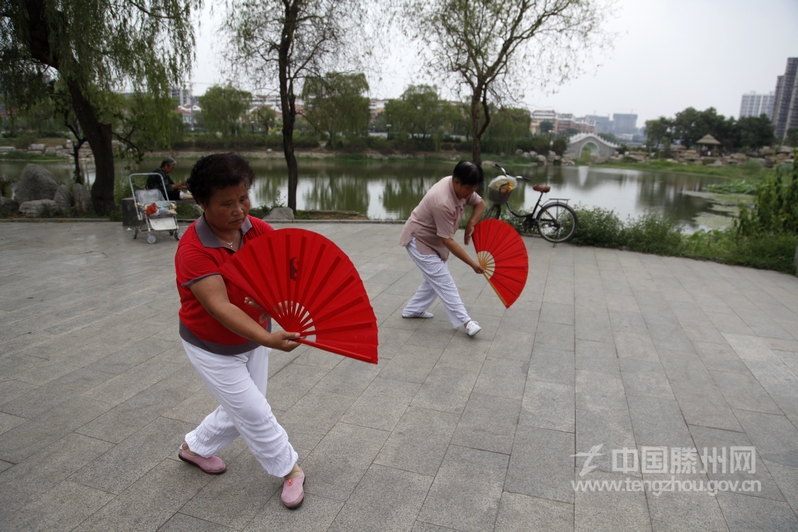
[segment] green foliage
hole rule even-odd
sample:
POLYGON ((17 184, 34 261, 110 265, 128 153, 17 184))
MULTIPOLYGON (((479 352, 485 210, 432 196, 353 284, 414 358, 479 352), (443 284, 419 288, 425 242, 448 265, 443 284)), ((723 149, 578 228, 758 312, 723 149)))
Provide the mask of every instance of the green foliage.
POLYGON ((763 114, 758 117, 749 116, 740 118, 736 124, 736 137, 734 141, 733 147, 738 148, 758 149, 766 146, 770 146, 774 144, 775 136, 774 138, 775 127, 770 118, 763 114))
POLYGON ((666 144, 669 146, 673 141, 673 121, 665 117, 660 117, 659 119, 651 120, 645 122, 646 140, 646 148, 653 149, 666 144))
POLYGON ((20 150, 27 150, 31 143, 35 143, 38 138, 37 132, 30 132, 26 131, 18 134, 18 136, 14 139, 13 143, 14 147, 20 150))
POLYGON ((369 100, 364 94, 368 93, 369 87, 364 74, 345 74, 337 72, 329 72, 322 77, 316 76, 308 78, 304 85, 302 95, 306 107, 305 118, 315 126, 317 130, 324 131, 329 137, 329 146, 334 149, 339 144, 340 136, 347 137, 366 136, 370 120, 369 100))
POLYGON ((765 168, 765 165, 761 161, 753 159, 748 159, 740 166, 743 170, 749 173, 754 173, 759 172, 765 168))
MULTIPOLYGON (((275 151, 283 151, 283 136, 279 133, 272 133, 266 136, 262 135, 244 134, 225 139, 210 134, 185 136, 183 140, 174 143, 173 147, 177 150, 206 151, 232 150, 237 151, 254 151, 271 149, 275 151)), ((302 133, 294 136, 294 147, 306 149, 314 149, 319 147, 319 137, 314 133, 302 133)))
POLYGON ((544 120, 540 122, 539 127, 539 131, 544 134, 548 134, 554 130, 554 125, 551 121, 547 120, 544 120))
POLYGON ((186 203, 180 203, 176 205, 176 211, 178 219, 187 220, 197 219, 199 216, 198 212, 194 205, 186 203))
POLYGON ((631 221, 625 226, 624 235, 626 248, 632 251, 662 255, 679 255, 681 243, 681 226, 673 219, 658 213, 647 213, 631 221))
POLYGON ((670 218, 656 213, 646 213, 637 218, 623 222, 613 211, 597 207, 586 209, 581 206, 576 206, 579 222, 579 227, 571 242, 577 245, 611 248, 622 248, 634 251, 663 255, 679 255, 682 237, 680 225, 670 218))
POLYGON ((689 148, 695 146, 698 140, 709 133, 719 141, 725 150, 757 149, 774 144, 774 126, 766 115, 755 117, 744 117, 737 120, 733 117, 726 118, 711 107, 702 112, 690 107, 674 115, 673 120, 662 116, 658 119, 646 121, 646 146, 649 150, 657 148, 662 145, 670 146, 673 142, 678 141, 689 148))
POLYGON ((519 146, 519 140, 529 136, 531 118, 528 110, 517 108, 491 109, 492 119, 482 139, 482 146, 483 152, 496 153, 513 153, 519 146))
POLYGON ((571 242, 576 245, 610 248, 620 248, 625 245, 624 224, 614 211, 597 207, 589 209, 576 205, 579 223, 578 229, 571 242))
POLYGON ((117 152, 119 156, 132 158, 135 162, 140 162, 148 152, 156 150, 168 150, 183 137, 183 126, 182 117, 174 111, 174 101, 167 95, 157 97, 151 94, 135 92, 128 98, 119 98, 113 104, 112 112, 114 116, 114 137, 123 143, 123 148, 117 152))
POLYGON ((458 114, 448 102, 440 99, 437 86, 421 85, 410 85, 404 92, 399 99, 393 99, 386 102, 384 113, 390 135, 404 139, 419 139, 423 143, 437 135, 442 135, 443 131, 457 120, 458 114))
POLYGON ((168 93, 171 86, 178 83, 191 66, 194 41, 192 9, 200 3, 196 0, 149 0, 144 3, 131 0, 88 2, 84 0, 28 0, 3 2, 3 22, 0 26, 0 75, 5 101, 18 105, 24 100, 42 96, 55 70, 69 89, 70 101, 82 128, 91 134, 96 166, 96 176, 92 190, 92 200, 96 210, 101 212, 113 208, 114 156, 108 128, 101 117, 92 94, 94 87, 100 92, 110 92, 124 85, 159 95, 168 93))
POLYGON ((794 127, 787 130, 784 141, 785 145, 794 147, 798 147, 798 127, 794 127))
POLYGON ((225 87, 217 85, 210 87, 203 96, 199 97, 202 119, 207 130, 211 133, 219 132, 225 138, 240 134, 242 127, 241 120, 249 105, 252 95, 248 92, 239 90, 229 84, 225 87))
POLYGON ((252 114, 251 124, 253 127, 253 134, 254 132, 254 126, 257 125, 262 130, 265 135, 268 135, 270 130, 275 126, 277 119, 276 111, 267 105, 260 106, 252 114))
POLYGON ((777 172, 775 179, 771 178, 758 186, 756 193, 754 208, 749 208, 741 206, 739 219, 735 223, 738 235, 745 237, 753 237, 765 235, 782 234, 798 235, 798 161, 793 162, 792 175, 777 172))
POLYGON ((798 245, 798 235, 772 235, 765 237, 740 237, 732 227, 724 230, 699 231, 683 239, 682 256, 744 266, 795 274, 794 258, 795 250, 798 245))
POLYGON ((421 41, 423 53, 422 59, 429 71, 455 85, 468 88, 467 99, 470 105, 467 114, 471 120, 472 159, 481 164, 480 142, 490 110, 489 104, 497 102, 504 96, 511 100, 517 98, 519 85, 531 79, 537 79, 555 85, 563 82, 577 69, 581 51, 596 44, 605 44, 602 22, 608 13, 593 2, 578 0, 565 0, 558 2, 509 2, 501 0, 431 2, 424 0, 405 0, 400 4, 406 16, 411 34, 421 41))

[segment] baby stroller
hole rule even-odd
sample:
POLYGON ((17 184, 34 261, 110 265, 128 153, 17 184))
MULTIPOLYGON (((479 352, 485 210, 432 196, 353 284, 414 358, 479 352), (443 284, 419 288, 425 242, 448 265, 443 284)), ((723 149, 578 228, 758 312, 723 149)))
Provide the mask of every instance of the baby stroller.
POLYGON ((135 229, 133 237, 135 240, 140 233, 148 232, 147 242, 153 245, 156 241, 156 235, 152 232, 161 231, 167 231, 178 241, 180 236, 177 220, 176 204, 165 199, 160 189, 148 189, 136 186, 134 177, 157 175, 161 178, 161 182, 164 190, 163 177, 156 173, 135 173, 129 175, 129 181, 135 204, 137 217, 140 223, 135 229))

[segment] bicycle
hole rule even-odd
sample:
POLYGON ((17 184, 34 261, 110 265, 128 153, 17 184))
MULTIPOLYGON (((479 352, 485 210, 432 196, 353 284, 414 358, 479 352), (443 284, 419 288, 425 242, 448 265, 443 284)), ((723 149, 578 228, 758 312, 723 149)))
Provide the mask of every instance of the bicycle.
POLYGON ((533 190, 541 193, 534 208, 528 213, 520 213, 513 210, 509 203, 509 198, 519 179, 529 182, 530 180, 523 176, 510 176, 499 164, 494 164, 504 175, 493 179, 488 186, 488 199, 493 203, 484 213, 483 218, 502 218, 502 206, 506 205, 510 213, 514 216, 523 219, 522 227, 525 232, 535 228, 543 239, 556 244, 569 241, 574 235, 578 226, 578 217, 574 209, 567 204, 568 199, 562 198, 551 198, 541 206, 543 195, 551 190, 550 185, 534 185, 533 190))

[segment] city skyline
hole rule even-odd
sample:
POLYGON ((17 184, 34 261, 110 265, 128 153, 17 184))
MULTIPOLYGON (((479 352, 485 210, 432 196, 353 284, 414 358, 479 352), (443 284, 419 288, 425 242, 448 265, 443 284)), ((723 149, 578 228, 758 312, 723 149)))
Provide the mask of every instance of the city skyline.
MULTIPOLYGON (((690 106, 700 110, 712 107, 726 117, 738 117, 742 95, 750 92, 765 93, 775 91, 777 76, 783 74, 788 57, 798 57, 798 3, 793 0, 762 0, 753 11, 749 3, 742 0, 704 0, 698 3, 687 0, 617 0, 617 16, 609 22, 607 29, 617 34, 614 49, 597 64, 584 64, 585 73, 549 94, 531 82, 517 103, 531 111, 548 109, 577 116, 611 116, 616 113, 638 114, 638 128, 650 120, 663 116, 670 117, 690 106)), ((385 59, 382 78, 378 80, 368 74, 371 98, 398 98, 409 84, 425 83, 438 85, 445 100, 453 97, 443 84, 417 74, 419 65, 413 64, 417 56, 403 48, 385 59)), ((219 72, 218 39, 213 37, 221 15, 217 9, 213 17, 203 14, 201 27, 198 31, 197 65, 192 76, 195 93, 202 94, 211 85, 226 82, 219 72)))

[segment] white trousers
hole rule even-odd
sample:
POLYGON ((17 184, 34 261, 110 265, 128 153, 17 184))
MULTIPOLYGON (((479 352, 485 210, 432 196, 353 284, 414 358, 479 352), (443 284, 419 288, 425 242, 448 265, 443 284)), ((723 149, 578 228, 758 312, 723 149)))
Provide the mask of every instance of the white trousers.
POLYGON ((416 243, 417 239, 413 238, 406 248, 410 256, 421 272, 424 279, 422 284, 403 310, 403 316, 411 316, 419 314, 427 310, 434 302, 436 298, 440 297, 449 318, 455 329, 471 320, 469 317, 447 265, 437 254, 426 255, 419 252, 416 243))
POLYGON ((299 457, 289 442, 286 432, 276 419, 265 397, 268 377, 268 357, 271 350, 262 346, 245 353, 233 356, 217 355, 183 341, 184 348, 190 360, 200 375, 207 388, 220 404, 199 426, 184 437, 190 450, 204 457, 213 456, 240 435, 258 461, 268 473, 277 477, 283 477, 289 473, 299 457))

